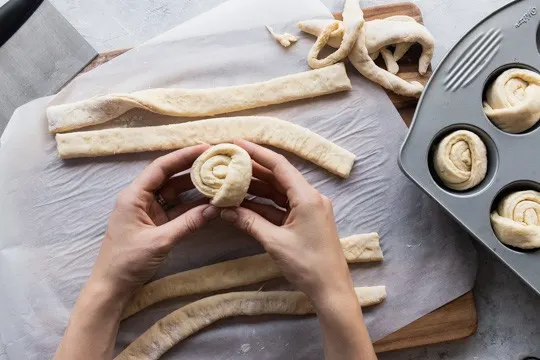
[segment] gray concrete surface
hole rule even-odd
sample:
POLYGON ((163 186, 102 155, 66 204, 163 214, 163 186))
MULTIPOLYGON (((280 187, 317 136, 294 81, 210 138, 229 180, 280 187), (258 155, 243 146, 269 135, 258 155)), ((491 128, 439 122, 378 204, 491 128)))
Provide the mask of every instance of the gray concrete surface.
MULTIPOLYGON (((464 340, 404 351, 382 354, 379 359, 415 360, 432 359, 511 360, 540 348, 540 298, 525 286, 507 269, 483 249, 479 249, 480 265, 475 292, 479 317, 478 332, 473 336, 464 340)), ((224 0, 117 0, 113 1, 103 0, 84 1, 80 0, 50 0, 57 8, 98 51, 103 51, 132 46, 149 39, 200 13, 221 3, 224 0)), ((434 59, 434 64, 438 63, 444 54, 463 33, 495 9, 509 2, 508 0, 420 0, 415 1, 422 9, 426 25, 437 39, 437 49, 434 59)), ((365 0, 361 1, 363 7, 396 2, 387 0, 365 0)), ((322 0, 333 11, 340 10, 342 1, 322 0)))

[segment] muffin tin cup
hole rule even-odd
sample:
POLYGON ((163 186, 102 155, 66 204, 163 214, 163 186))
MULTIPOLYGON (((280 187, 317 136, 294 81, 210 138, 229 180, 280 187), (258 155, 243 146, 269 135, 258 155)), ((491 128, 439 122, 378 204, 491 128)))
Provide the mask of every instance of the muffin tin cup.
POLYGON ((540 190, 540 135, 539 124, 523 133, 515 134, 504 132, 489 120, 483 110, 482 102, 486 87, 504 70, 515 67, 538 71, 540 67, 540 0, 519 0, 507 5, 491 14, 466 34, 446 56, 431 77, 420 100, 409 132, 400 151, 399 166, 405 174, 435 200, 471 234, 505 263, 540 295, 540 251, 525 251, 507 246, 496 237, 491 225, 490 214, 500 198, 509 191, 528 189, 540 190), (488 170, 485 178, 480 184, 466 191, 456 191, 445 187, 434 172, 432 164, 433 149, 443 137, 453 131, 462 129, 471 130, 483 140, 488 152, 488 170))

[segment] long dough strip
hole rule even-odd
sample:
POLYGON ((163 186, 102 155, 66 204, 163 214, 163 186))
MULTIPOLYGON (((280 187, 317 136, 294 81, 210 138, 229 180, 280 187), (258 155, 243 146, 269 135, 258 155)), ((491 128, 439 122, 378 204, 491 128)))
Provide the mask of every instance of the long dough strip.
MULTIPOLYGON (((168 299, 197 294, 205 293, 258 283, 281 276, 279 269, 270 256, 265 253, 214 264, 168 276, 149 283, 140 288, 123 310, 122 318, 124 319, 151 305, 168 299)), ((351 235, 340 240, 347 263, 382 261, 383 257, 379 242, 379 237, 377 233, 351 235)))
MULTIPOLYGON (((114 360, 155 360, 159 358, 176 344, 213 323, 225 318, 240 316, 253 316, 267 314, 296 315, 304 315, 316 313, 313 306, 306 295, 302 292, 290 291, 280 291, 254 292, 238 292, 228 293, 207 297, 189 304, 175 311, 158 321, 117 356, 114 360)), ((386 298, 386 291, 384 286, 377 286, 373 287, 359 287, 355 288, 360 306, 368 306, 380 303, 386 298)))
POLYGON ((62 158, 91 157, 137 152, 178 149, 202 143, 217 144, 227 142, 232 142, 236 139, 245 139, 256 143, 274 146, 293 153, 318 165, 334 174, 347 178, 354 163, 355 155, 307 129, 289 122, 272 117, 256 116, 245 117, 217 118, 170 125, 134 128, 117 128, 83 132, 75 132, 56 135, 57 146, 59 154, 62 158))
POLYGON ((152 89, 123 94, 110 94, 72 103, 47 107, 47 115, 49 123, 49 131, 53 133, 62 132, 109 121, 134 108, 139 108, 160 114, 183 117, 197 117, 210 116, 314 97, 352 89, 343 64, 337 64, 326 68, 308 71, 280 77, 266 81, 236 86, 202 89, 152 89))

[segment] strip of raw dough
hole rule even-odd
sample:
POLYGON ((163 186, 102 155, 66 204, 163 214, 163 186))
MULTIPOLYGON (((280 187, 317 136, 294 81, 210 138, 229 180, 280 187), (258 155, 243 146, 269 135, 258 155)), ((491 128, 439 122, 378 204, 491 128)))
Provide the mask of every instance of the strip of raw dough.
POLYGON ((230 207, 239 206, 247 193, 251 181, 252 173, 252 162, 248 153, 242 148, 234 144, 224 143, 211 147, 200 155, 193 163, 190 175, 194 186, 205 196, 211 199, 211 204, 217 207, 230 207))
POLYGON ((454 190, 464 190, 469 189, 479 184, 485 177, 487 170, 488 160, 486 147, 482 140, 477 135, 470 131, 464 130, 459 130, 453 132, 444 138, 437 146, 434 156, 434 167, 439 177, 445 185, 454 190))
POLYGON ((57 147, 59 154, 62 158, 91 157, 137 152, 178 149, 202 143, 215 144, 227 142, 232 142, 236 139, 243 139, 257 143, 274 146, 293 153, 318 165, 334 174, 347 178, 354 163, 355 155, 307 129, 289 122, 272 117, 256 116, 216 118, 171 125, 134 128, 117 128, 91 131, 56 134, 57 147))
MULTIPOLYGON (((197 294, 201 294, 258 283, 282 276, 277 265, 268 253, 240 258, 174 274, 149 283, 138 290, 124 309, 122 317, 124 319, 151 305, 168 299, 197 294)), ((378 233, 367 233, 354 235, 340 239, 343 251, 348 263, 372 262, 384 260, 380 245, 378 233)))
POLYGON ((56 133, 107 122, 134 108, 141 108, 152 112, 171 116, 192 117, 210 116, 314 97, 352 89, 343 64, 337 64, 330 67, 280 77, 262 82, 237 86, 202 89, 152 89, 123 94, 113 94, 94 97, 90 99, 67 104, 51 106, 47 108, 47 114, 50 132, 56 133))
POLYGON ((275 33, 272 27, 265 25, 266 28, 270 33, 275 40, 281 45, 286 48, 290 46, 294 43, 298 41, 298 37, 288 33, 279 34, 275 33))
MULTIPOLYGON (((115 360, 156 360, 178 343, 213 323, 226 318, 238 316, 253 316, 267 314, 296 315, 314 314, 315 310, 305 293, 294 291, 274 291, 262 292, 253 291, 249 292, 234 292, 211 296, 186 305, 166 316, 157 322, 119 354, 115 360)), ((355 288, 358 300, 361 306, 369 306, 381 303, 386 297, 386 290, 384 286, 376 286, 372 287, 359 287, 355 288)))
POLYGON ((489 119, 497 126, 504 131, 512 133, 520 133, 530 128, 540 120, 540 75, 535 72, 529 70, 518 68, 514 68, 505 71, 488 87, 484 104, 484 110, 489 119))
POLYGON ((341 32, 342 41, 338 45, 336 51, 322 59, 317 59, 321 50, 327 43, 330 37, 340 30, 340 26, 338 21, 332 21, 322 29, 321 35, 317 39, 315 43, 312 47, 308 55, 308 63, 311 68, 315 69, 325 67, 336 63, 346 58, 355 44, 359 35, 360 31, 364 24, 363 16, 361 12, 358 0, 345 0, 343 15, 343 28, 341 32))
POLYGON ((496 235, 500 241, 508 245, 524 249, 533 249, 540 248, 540 192, 531 190, 515 192, 503 198, 491 215, 491 222, 496 235))

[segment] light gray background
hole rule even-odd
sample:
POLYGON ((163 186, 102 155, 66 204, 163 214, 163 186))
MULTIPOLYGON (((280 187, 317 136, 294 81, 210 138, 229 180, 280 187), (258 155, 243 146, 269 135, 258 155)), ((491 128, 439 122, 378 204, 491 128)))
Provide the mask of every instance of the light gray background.
MULTIPOLYGON (((485 251, 479 248, 480 264, 475 293, 479 315, 479 323, 478 332, 473 336, 464 340, 405 351, 383 354, 378 358, 383 359, 472 359, 476 360, 491 359, 517 359, 519 354, 524 354, 540 348, 540 298, 522 284, 512 273, 485 251)), ((103 0, 84 1, 80 0, 50 0, 56 7, 87 40, 94 47, 99 51, 103 51, 132 46, 149 39, 225 1, 223 0, 117 0, 113 1, 103 0)), ((452 45, 467 30, 495 9, 509 2, 508 0, 421 0, 416 2, 423 11, 425 23, 437 40, 437 50, 432 64, 437 64, 452 45)), ((341 0, 322 0, 332 11, 340 11, 342 4, 341 0)), ((396 1, 382 0, 360 1, 363 7, 386 4, 396 1)), ((6 1, 0 0, 0 4, 6 1)))

